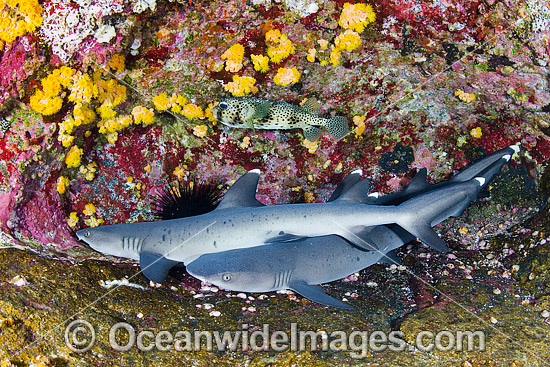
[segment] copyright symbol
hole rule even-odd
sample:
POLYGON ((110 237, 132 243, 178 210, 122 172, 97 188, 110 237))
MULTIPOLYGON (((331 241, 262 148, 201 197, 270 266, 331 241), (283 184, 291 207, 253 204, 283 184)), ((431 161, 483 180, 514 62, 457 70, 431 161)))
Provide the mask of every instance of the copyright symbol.
POLYGON ((95 330, 91 324, 87 321, 78 319, 68 325, 65 330, 64 336, 65 342, 68 348, 73 352, 79 353, 83 353, 91 349, 94 344, 96 339, 95 330))

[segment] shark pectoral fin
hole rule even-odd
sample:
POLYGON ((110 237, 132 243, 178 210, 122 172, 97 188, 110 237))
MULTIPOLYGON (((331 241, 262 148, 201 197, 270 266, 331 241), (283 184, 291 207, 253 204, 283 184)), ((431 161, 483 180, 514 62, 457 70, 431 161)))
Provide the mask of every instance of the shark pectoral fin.
POLYGON ((286 243, 300 241, 306 238, 307 237, 290 234, 283 233, 279 235, 271 238, 270 238, 265 241, 265 244, 269 244, 286 243))
POLYGON ((329 296, 324 292, 322 287, 314 285, 309 285, 302 281, 295 281, 289 284, 289 288, 294 291, 298 293, 304 297, 314 302, 333 307, 344 309, 353 310, 357 309, 351 305, 329 296))
POLYGON ((383 255, 379 262, 388 264, 393 265, 400 265, 403 263, 402 259, 397 256, 395 252, 396 251, 391 251, 383 255))
POLYGON ((316 98, 312 97, 308 99, 301 105, 301 108, 305 110, 306 112, 317 115, 320 115, 321 111, 320 106, 316 98))
POLYGON ((309 125, 303 128, 302 128, 305 139, 306 139, 311 142, 312 142, 318 141, 322 134, 322 130, 320 128, 313 126, 309 125))
POLYGON ((143 274, 150 280, 156 283, 162 283, 165 279, 170 269, 179 263, 179 261, 170 260, 161 255, 144 252, 140 253, 140 267, 143 274))
POLYGON ((249 171, 238 179, 229 189, 225 194, 223 198, 216 208, 218 210, 230 208, 247 207, 252 207, 265 206, 255 198, 260 172, 257 168, 253 170, 249 171))
POLYGON ((264 101, 254 106, 254 111, 252 115, 251 114, 251 119, 261 119, 265 118, 268 114, 271 106, 271 102, 267 101, 264 101))
POLYGON ((357 169, 352 172, 345 177, 337 186, 330 197, 327 202, 331 202, 335 200, 344 192, 345 192, 352 187, 361 180, 362 173, 362 169, 357 169))
POLYGON ((448 252, 449 250, 445 243, 439 236, 432 228, 428 223, 423 224, 413 224, 409 226, 401 226, 406 230, 421 241, 436 250, 443 252, 448 252))

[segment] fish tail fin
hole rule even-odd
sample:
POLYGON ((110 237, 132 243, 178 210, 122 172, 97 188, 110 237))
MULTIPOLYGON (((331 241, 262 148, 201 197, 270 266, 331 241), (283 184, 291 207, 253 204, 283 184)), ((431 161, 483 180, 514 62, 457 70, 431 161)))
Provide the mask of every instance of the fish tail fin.
POLYGON ((349 131, 348 120, 343 116, 337 116, 327 120, 325 123, 325 126, 331 135, 337 140, 341 139, 347 135, 349 131))

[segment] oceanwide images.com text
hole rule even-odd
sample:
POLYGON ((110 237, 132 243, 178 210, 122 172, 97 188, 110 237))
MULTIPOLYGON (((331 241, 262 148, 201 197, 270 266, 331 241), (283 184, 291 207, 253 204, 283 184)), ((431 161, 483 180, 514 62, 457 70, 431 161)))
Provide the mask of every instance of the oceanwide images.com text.
MULTIPOLYGON (((352 356, 360 357, 366 356, 367 352, 382 352, 386 350, 399 352, 408 351, 413 352, 417 350, 428 352, 435 350, 443 352, 454 351, 485 351, 485 334, 481 331, 452 331, 444 330, 436 333, 431 331, 421 331, 412 338, 406 338, 402 331, 334 331, 328 332, 323 330, 311 331, 300 330, 296 323, 291 324, 290 330, 271 330, 269 323, 253 327, 247 324, 242 324, 239 330, 226 331, 182 330, 177 332, 148 330, 137 331, 131 324, 120 322, 111 326, 106 340, 113 349, 120 352, 126 352, 134 348, 144 352, 156 350, 182 352, 206 350, 231 351, 239 350, 264 351, 330 351, 334 352, 345 351, 353 352, 352 356)), ((66 344, 72 351, 83 353, 91 349, 98 340, 95 329, 89 322, 79 319, 70 323, 65 330, 64 336, 66 344)))

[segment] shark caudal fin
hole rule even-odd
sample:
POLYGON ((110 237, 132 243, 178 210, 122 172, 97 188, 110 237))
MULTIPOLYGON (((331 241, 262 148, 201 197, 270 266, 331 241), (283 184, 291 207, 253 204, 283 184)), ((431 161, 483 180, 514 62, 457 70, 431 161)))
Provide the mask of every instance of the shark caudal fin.
POLYGON ((402 191, 378 197, 371 197, 368 204, 383 205, 398 205, 411 198, 430 191, 440 189, 448 185, 468 181, 476 177, 482 177, 486 179, 485 186, 496 175, 499 173, 502 168, 511 158, 516 153, 520 150, 519 143, 502 149, 484 157, 464 168, 449 180, 435 184, 429 184, 426 180, 427 176, 427 172, 425 168, 420 169, 407 187, 402 191))
POLYGON ((519 143, 494 152, 487 156, 481 158, 475 162, 469 165, 452 177, 450 178, 448 182, 464 182, 479 176, 485 177, 487 181, 490 181, 494 175, 498 173, 504 164, 508 162, 512 156, 520 150, 519 143))
POLYGON ((334 138, 338 140, 341 139, 347 135, 349 131, 348 120, 343 116, 337 116, 327 120, 325 123, 325 127, 334 138))
POLYGON ((452 216, 459 216, 468 207, 471 202, 475 201, 479 192, 487 180, 483 177, 477 177, 469 181, 450 184, 438 189, 417 196, 406 201, 397 207, 401 212, 397 224, 430 247, 440 251, 446 252, 448 249, 444 242, 431 227, 452 216))

